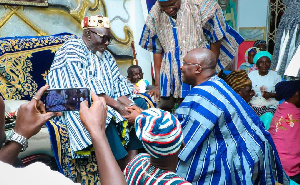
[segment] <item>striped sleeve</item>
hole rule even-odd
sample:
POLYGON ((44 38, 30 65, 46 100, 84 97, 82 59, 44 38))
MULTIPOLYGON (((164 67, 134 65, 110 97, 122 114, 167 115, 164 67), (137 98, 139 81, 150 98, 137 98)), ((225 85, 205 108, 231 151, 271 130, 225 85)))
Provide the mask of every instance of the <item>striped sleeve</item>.
POLYGON ((218 16, 217 12, 221 10, 216 10, 216 12, 213 16, 213 18, 208 20, 204 26, 203 29, 205 34, 211 43, 214 43, 224 38, 225 36, 226 26, 223 24, 227 24, 226 22, 222 22, 222 17, 218 16))
MULTIPOLYGON (((206 1, 202 1, 201 8, 201 19, 203 23, 203 30, 205 34, 210 41, 212 43, 216 42, 224 38, 226 40, 231 41, 232 37, 235 37, 233 38, 239 45, 243 40, 243 38, 233 29, 228 25, 223 14, 221 7, 215 2, 210 2, 213 0, 204 0, 206 1)), ((226 43, 221 43, 224 44, 226 43)))
POLYGON ((205 34, 211 43, 217 42, 217 41, 222 39, 225 35, 226 27, 226 22, 221 9, 215 1, 211 0, 205 0, 200 2, 201 19, 203 23, 203 30, 205 34))
POLYGON ((125 77, 121 75, 115 60, 110 54, 109 56, 108 61, 110 61, 110 67, 112 75, 113 81, 114 93, 114 97, 117 97, 130 95, 132 94, 129 86, 125 77))
MULTIPOLYGON (((184 140, 185 146, 179 154, 179 158, 184 161, 188 161, 195 152, 200 145, 208 138, 211 132, 214 128, 219 119, 222 119, 223 111, 219 109, 216 105, 210 103, 210 101, 200 96, 196 95, 197 96, 188 96, 178 109, 176 111, 179 115, 179 119, 181 119, 181 123, 183 130, 184 140), (197 102, 202 102, 200 103, 197 102)), ((203 91, 199 94, 209 93, 202 89, 197 89, 197 91, 203 91)))
POLYGON ((153 17, 151 15, 151 11, 148 16, 145 24, 143 28, 139 44, 141 47, 151 52, 156 53, 163 53, 163 50, 155 29, 155 21, 153 17))
POLYGON ((203 0, 200 4, 201 15, 201 19, 203 23, 203 31, 206 37, 210 43, 214 43, 221 40, 220 54, 219 58, 220 60, 218 63, 221 69, 226 67, 231 61, 234 57, 237 51, 238 47, 244 40, 233 28, 228 25, 226 21, 221 8, 218 3, 213 0, 203 0))

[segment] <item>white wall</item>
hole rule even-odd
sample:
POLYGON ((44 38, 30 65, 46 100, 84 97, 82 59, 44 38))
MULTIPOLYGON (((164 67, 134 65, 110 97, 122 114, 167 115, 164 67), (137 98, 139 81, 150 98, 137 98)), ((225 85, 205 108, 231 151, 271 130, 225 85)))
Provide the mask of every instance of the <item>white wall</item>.
POLYGON ((144 73, 144 79, 148 80, 150 84, 152 83, 151 70, 151 57, 150 52, 142 48, 139 44, 139 42, 143 28, 145 21, 145 17, 143 17, 148 15, 148 13, 143 11, 146 7, 145 0, 135 0, 132 2, 133 6, 128 7, 129 9, 131 20, 130 24, 133 31, 133 33, 135 44, 135 48, 137 55, 138 64, 142 69, 144 73))
POLYGON ((266 27, 266 29, 268 25, 267 22, 269 11, 269 0, 238 0, 238 8, 237 25, 239 30, 239 27, 266 27))

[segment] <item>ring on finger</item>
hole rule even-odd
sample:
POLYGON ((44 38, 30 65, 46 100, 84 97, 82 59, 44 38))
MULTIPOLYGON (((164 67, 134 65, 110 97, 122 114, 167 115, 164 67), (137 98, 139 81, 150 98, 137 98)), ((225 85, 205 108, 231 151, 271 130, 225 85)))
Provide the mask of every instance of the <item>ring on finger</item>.
POLYGON ((34 100, 39 101, 39 99, 33 96, 32 99, 36 99, 34 100))

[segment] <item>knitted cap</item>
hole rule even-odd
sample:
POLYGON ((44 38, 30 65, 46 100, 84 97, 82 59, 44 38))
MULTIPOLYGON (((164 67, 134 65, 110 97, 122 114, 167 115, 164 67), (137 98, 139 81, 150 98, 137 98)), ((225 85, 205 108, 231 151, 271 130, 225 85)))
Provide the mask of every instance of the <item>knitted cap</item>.
POLYGON ((110 28, 110 23, 109 18, 98 15, 94 16, 90 16, 86 17, 85 16, 81 23, 81 25, 83 29, 92 28, 110 28))
POLYGON ((238 90, 243 88, 249 85, 250 85, 251 87, 252 83, 249 77, 248 76, 247 72, 244 70, 237 70, 232 72, 228 75, 224 79, 227 84, 235 91, 239 91, 238 90))
POLYGON ((253 60, 253 63, 256 64, 258 60, 262 57, 266 56, 267 57, 271 60, 272 60, 272 55, 267 51, 262 51, 258 52, 255 56, 253 60))
POLYGON ((275 85, 275 90, 279 100, 283 99, 288 100, 298 91, 300 91, 300 80, 295 80, 297 81, 284 81, 280 82, 275 85))
POLYGON ((152 108, 142 112, 135 120, 135 128, 137 137, 141 140, 145 148, 149 153, 152 156, 156 158, 161 158, 175 154, 179 150, 183 140, 183 137, 181 133, 181 126, 179 121, 175 117, 175 116, 168 112, 156 108, 152 108))

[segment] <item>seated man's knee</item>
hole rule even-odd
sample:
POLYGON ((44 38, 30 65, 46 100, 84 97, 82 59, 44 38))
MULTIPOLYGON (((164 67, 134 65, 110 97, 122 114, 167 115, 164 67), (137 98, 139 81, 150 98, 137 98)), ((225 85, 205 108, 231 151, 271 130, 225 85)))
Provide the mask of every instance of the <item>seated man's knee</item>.
POLYGON ((135 104, 142 109, 145 109, 143 110, 148 109, 148 107, 146 101, 142 98, 138 97, 140 98, 135 98, 133 99, 135 104))

